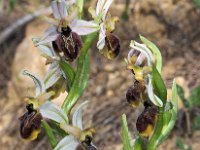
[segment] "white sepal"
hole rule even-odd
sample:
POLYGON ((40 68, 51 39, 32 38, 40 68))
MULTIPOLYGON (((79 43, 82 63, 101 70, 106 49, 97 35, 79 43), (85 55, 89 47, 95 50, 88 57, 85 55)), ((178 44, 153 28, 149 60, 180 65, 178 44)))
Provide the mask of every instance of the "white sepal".
POLYGON ((99 30, 99 25, 93 22, 93 21, 78 20, 74 20, 71 22, 71 26, 70 26, 73 32, 75 32, 79 35, 87 35, 91 33, 95 32, 99 30))
POLYGON ((68 14, 67 13, 67 9, 66 2, 63 0, 58 0, 60 1, 56 0, 53 0, 51 3, 52 12, 53 12, 55 18, 57 19, 61 19, 65 18, 68 14))
POLYGON ((62 75, 62 71, 61 70, 58 62, 56 61, 55 61, 51 64, 50 68, 49 68, 44 80, 44 82, 46 89, 47 89, 53 85, 59 80, 62 75))
POLYGON ((56 150, 76 150, 76 146, 77 147, 79 143, 78 142, 75 138, 74 136, 70 135, 65 137, 56 145, 57 146, 53 149, 56 150))
POLYGON ((163 102, 162 101, 159 97, 154 94, 153 89, 152 80, 150 75, 148 75, 149 79, 147 80, 149 80, 147 85, 146 85, 148 96, 151 102, 155 105, 159 107, 162 107, 163 106, 163 102))
POLYGON ((55 121, 59 123, 66 123, 64 124, 68 123, 68 119, 66 115, 62 109, 54 103, 49 101, 47 102, 45 102, 40 108, 40 112, 44 118, 47 118, 55 121))
POLYGON ((36 75, 26 70, 24 70, 23 73, 23 75, 27 75, 28 76, 34 81, 36 88, 36 97, 44 93, 45 91, 45 86, 43 80, 42 80, 36 75))
POLYGON ((82 112, 83 110, 89 102, 90 101, 86 101, 84 102, 80 105, 79 106, 74 113, 72 119, 72 125, 77 127, 81 129, 82 131, 83 129, 82 116, 82 112))
POLYGON ((106 43, 105 39, 106 35, 106 32, 104 27, 104 23, 101 23, 100 25, 100 29, 99 38, 97 44, 97 48, 100 50, 102 50, 104 47, 106 43))

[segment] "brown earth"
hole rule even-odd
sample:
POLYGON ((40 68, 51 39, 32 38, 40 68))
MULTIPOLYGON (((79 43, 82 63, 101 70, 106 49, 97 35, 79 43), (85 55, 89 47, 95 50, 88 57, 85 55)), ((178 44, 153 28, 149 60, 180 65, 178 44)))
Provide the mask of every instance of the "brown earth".
MULTIPOLYGON (((134 125, 137 117, 141 111, 141 108, 134 110, 126 103, 125 94, 129 86, 131 86, 133 77, 126 69, 123 59, 127 54, 130 48, 128 48, 130 40, 138 40, 138 34, 141 34, 155 43, 160 49, 163 56, 164 65, 163 70, 163 76, 169 89, 172 84, 173 78, 177 77, 186 90, 188 85, 190 89, 200 84, 200 65, 199 61, 200 55, 200 10, 196 8, 193 3, 186 0, 164 0, 160 1, 150 0, 144 0, 138 1, 134 0, 131 4, 130 17, 128 21, 118 23, 117 28, 115 33, 121 38, 121 52, 119 57, 113 61, 108 61, 101 56, 95 46, 91 50, 91 77, 87 88, 81 100, 91 100, 91 103, 84 116, 86 125, 91 119, 97 131, 95 141, 100 149, 107 150, 120 149, 121 145, 120 131, 121 129, 121 114, 126 113, 133 138, 136 133, 134 125)), ((0 124, 0 144, 3 149, 7 150, 50 149, 43 134, 41 134, 38 140, 32 143, 24 141, 19 137, 19 123, 17 118, 23 113, 24 107, 23 98, 28 95, 34 90, 32 81, 20 75, 21 70, 27 69, 43 76, 46 70, 43 59, 39 56, 39 51, 32 45, 31 38, 42 34, 43 30, 47 29, 47 25, 39 19, 27 25, 25 35, 22 42, 19 43, 16 49, 10 49, 8 45, 8 51, 13 53, 8 65, 7 60, 9 53, 2 59, 0 69, 2 73, 0 76, 0 89, 3 93, 0 92, 1 97, 0 100, 1 113, 0 124)), ((200 136, 200 131, 196 132, 193 136, 189 138, 183 133, 184 129, 180 131, 177 127, 168 140, 161 145, 159 149, 171 150, 176 149, 175 144, 177 136, 184 137, 184 141, 187 145, 191 145, 194 150, 198 150, 200 145, 198 140, 200 136)), ((111 11, 113 15, 121 16, 124 5, 118 0, 112 7, 111 11)), ((3 50, 3 54, 7 53, 3 50)))

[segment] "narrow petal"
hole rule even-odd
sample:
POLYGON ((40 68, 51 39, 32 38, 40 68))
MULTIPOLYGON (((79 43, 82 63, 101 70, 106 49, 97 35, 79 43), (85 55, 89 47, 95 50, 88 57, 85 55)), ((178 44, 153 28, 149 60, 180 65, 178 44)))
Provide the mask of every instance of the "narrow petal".
POLYGON ((72 125, 77 127, 81 129, 82 130, 83 130, 82 117, 82 112, 83 110, 89 102, 90 101, 86 101, 82 103, 76 110, 73 115, 72 120, 72 125))
POLYGON ((68 15, 67 12, 67 8, 66 4, 64 0, 60 0, 62 1, 58 3, 58 8, 61 18, 63 19, 68 15))
POLYGON ((67 149, 71 150, 75 149, 78 145, 79 144, 77 140, 76 140, 74 136, 70 135, 65 137, 56 145, 57 146, 53 149, 56 150, 67 150, 67 149), (70 149, 68 148, 72 148, 73 149, 70 149))
POLYGON ((44 39, 51 35, 57 34, 58 33, 57 30, 58 27, 54 25, 52 26, 47 29, 42 37, 42 39, 44 39))
MULTIPOLYGON (((45 40, 49 38, 49 36, 54 35, 58 35, 59 33, 57 31, 57 26, 54 25, 52 26, 47 29, 42 37, 43 38, 33 38, 34 45, 37 46, 41 44, 40 42, 45 40)), ((47 41, 46 43, 48 43, 47 41)))
POLYGON ((106 33, 103 22, 100 26, 100 28, 99 39, 97 43, 97 47, 100 51, 101 50, 103 49, 105 45, 105 39, 106 35, 105 31, 106 33))
POLYGON ((30 79, 31 77, 34 82, 36 87, 36 97, 44 93, 45 92, 45 88, 44 83, 38 76, 26 70, 24 70, 23 73, 23 75, 26 75, 30 77, 30 79))
POLYGON ((136 66, 140 66, 142 64, 146 57, 144 53, 143 55, 143 52, 141 52, 138 57, 134 65, 136 66))
POLYGON ((96 15, 98 16, 102 10, 105 2, 105 0, 98 0, 96 10, 96 15))
POLYGON ((127 56, 129 63, 131 60, 132 55, 133 57, 134 49, 131 49, 128 54, 128 58, 127 56))
POLYGON ((95 23, 92 21, 78 20, 76 20, 72 22, 71 25, 72 31, 77 33, 79 35, 87 35, 91 33, 95 32, 99 30, 99 25, 95 23))
MULTIPOLYGON (((53 58, 57 56, 55 52, 51 46, 50 44, 47 44, 43 45, 39 45, 38 47, 41 51, 43 56, 47 56, 48 57, 53 58)), ((34 38, 32 39, 34 44, 36 44, 40 41, 42 40, 39 38, 34 38)))
POLYGON ((112 4, 113 0, 107 0, 105 4, 104 3, 103 11, 103 15, 102 19, 105 20, 106 15, 111 4, 112 4))
POLYGON ((36 42, 35 46, 39 46, 39 45, 48 43, 54 41, 58 38, 59 34, 57 33, 55 34, 47 36, 45 39, 43 39, 37 43, 36 42))
POLYGON ((61 78, 62 74, 61 70, 57 61, 56 61, 52 63, 45 77, 44 82, 46 89, 47 89, 53 85, 61 78))
POLYGON ((131 41, 130 47, 137 50, 141 52, 146 56, 148 65, 151 66, 153 61, 153 56, 150 52, 150 51, 141 46, 143 44, 138 45, 140 44, 135 42, 136 41, 131 41))
POLYGON ((51 6, 53 14, 56 19, 61 19, 61 17, 58 6, 58 1, 54 0, 52 1, 51 2, 51 6))
POLYGON ((62 109, 58 106, 52 102, 48 101, 49 102, 45 102, 40 108, 40 112, 44 118, 47 118, 55 121, 59 123, 68 123, 68 119, 66 115, 62 109))
POLYGON ((51 6, 53 13, 54 17, 57 19, 64 19, 68 14, 67 13, 67 9, 66 2, 63 0, 61 0, 57 1, 59 0, 55 0, 51 2, 51 6))

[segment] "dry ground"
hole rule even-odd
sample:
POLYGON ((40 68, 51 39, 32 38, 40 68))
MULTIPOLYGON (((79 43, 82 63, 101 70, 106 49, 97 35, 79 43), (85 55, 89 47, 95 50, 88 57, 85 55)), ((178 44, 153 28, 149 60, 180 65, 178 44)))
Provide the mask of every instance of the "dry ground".
MULTIPOLYGON (((200 65, 199 61, 200 57, 200 11, 193 4, 187 0, 144 0, 138 1, 134 0, 131 4, 130 19, 125 22, 121 21, 117 26, 116 33, 121 39, 121 52, 119 57, 113 61, 108 61, 100 56, 94 45, 91 51, 91 59, 92 63, 91 68, 91 76, 88 87, 81 100, 90 99, 92 102, 85 114, 85 122, 92 120, 93 124, 97 129, 97 133, 94 141, 98 144, 100 149, 105 150, 119 149, 121 141, 120 137, 121 123, 121 114, 126 113, 128 117, 129 127, 134 134, 134 128, 135 120, 141 110, 134 110, 130 108, 126 102, 125 97, 126 90, 132 83, 132 76, 126 69, 123 59, 127 54, 129 50, 128 46, 131 39, 138 40, 138 34, 142 34, 158 45, 164 58, 164 62, 163 75, 168 87, 171 87, 172 81, 174 77, 178 77, 184 85, 187 84, 190 89, 200 84, 200 65)), ((17 119, 24 110, 23 97, 33 90, 31 81, 19 76, 20 71, 25 68, 44 76, 46 68, 41 64, 45 61, 40 57, 38 52, 31 43, 31 37, 40 35, 47 26, 42 20, 36 20, 28 25, 24 35, 23 30, 19 29, 20 33, 15 34, 8 43, 1 44, 0 67, 0 109, 1 116, 0 121, 0 145, 5 150, 10 150, 45 149, 49 148, 43 133, 36 142, 30 143, 21 140, 19 136, 19 123, 17 119), (22 35, 23 39, 19 37, 22 35)), ((200 132, 196 132, 191 138, 186 137, 182 131, 177 128, 170 137, 160 148, 167 150, 175 149, 175 141, 177 136, 184 137, 185 142, 193 147, 193 150, 197 150, 200 145, 198 140, 200 136, 200 132)), ((112 14, 120 16, 123 9, 121 1, 119 0, 112 7, 112 14)), ((12 23, 8 19, 8 24, 12 23)))

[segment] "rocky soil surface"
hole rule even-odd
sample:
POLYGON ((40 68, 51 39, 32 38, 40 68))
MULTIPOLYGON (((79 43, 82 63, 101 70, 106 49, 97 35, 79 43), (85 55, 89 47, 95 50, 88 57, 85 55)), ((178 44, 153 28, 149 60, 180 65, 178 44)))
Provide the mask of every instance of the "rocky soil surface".
MULTIPOLYGON (((129 50, 129 43, 131 39, 138 40, 138 34, 142 34, 159 46, 164 59, 163 75, 169 89, 171 87, 173 78, 177 78, 179 82, 188 92, 187 85, 190 89, 200 84, 200 65, 199 61, 200 57, 200 11, 195 7, 193 3, 186 0, 144 0, 138 1, 134 0, 131 4, 130 19, 125 22, 121 21, 117 26, 116 33, 121 39, 121 52, 119 57, 113 61, 109 61, 103 58, 98 52, 94 45, 91 51, 91 76, 86 90, 80 101, 86 100, 90 100, 91 103, 84 115, 85 125, 91 120, 97 131, 95 141, 101 150, 107 150, 120 149, 121 137, 120 138, 121 122, 121 115, 126 112, 128 120, 133 137, 135 133, 135 122, 137 117, 141 111, 141 108, 134 110, 126 103, 125 94, 129 86, 132 85, 133 78, 129 71, 127 70, 123 59, 127 54, 129 50)), ((49 149, 49 145, 46 143, 46 139, 42 133, 37 141, 30 143, 22 140, 19 136, 19 126, 18 117, 24 112, 24 97, 32 93, 34 89, 32 81, 21 75, 21 70, 26 69, 43 76, 47 68, 44 64, 44 60, 40 55, 39 51, 32 45, 31 37, 41 35, 48 25, 39 19, 27 25, 25 35, 22 41, 16 48, 10 68, 8 68, 1 62, 0 70, 3 74, 0 75, 0 88, 2 92, 5 85, 7 88, 0 98, 1 115, 0 120, 0 145, 6 150, 24 150, 31 149, 36 150, 49 149)), ((175 144, 177 135, 183 137, 184 133, 176 129, 167 141, 161 145, 159 149, 171 150, 176 149, 175 144)), ((193 150, 198 150, 199 145, 200 132, 196 132, 191 138, 185 137, 184 140, 187 144, 192 146, 193 150)), ((114 15, 121 16, 124 5, 120 0, 115 3, 111 10, 114 15)))

